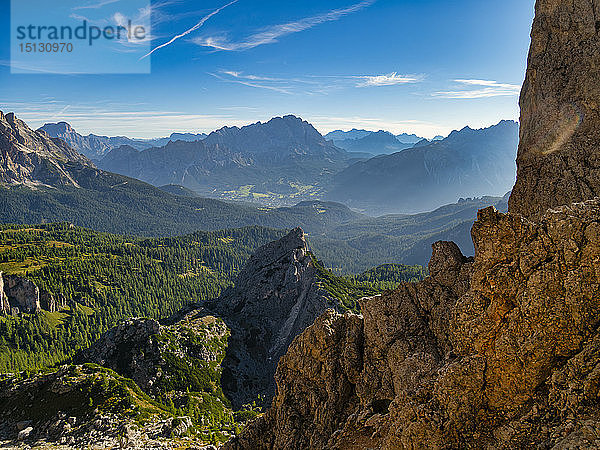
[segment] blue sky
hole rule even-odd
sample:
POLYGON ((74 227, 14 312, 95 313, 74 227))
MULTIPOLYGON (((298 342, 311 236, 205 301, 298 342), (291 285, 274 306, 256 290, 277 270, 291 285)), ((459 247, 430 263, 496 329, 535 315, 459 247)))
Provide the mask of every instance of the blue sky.
MULTIPOLYGON (((323 133, 336 129, 361 128, 415 133, 429 138, 467 125, 478 128, 518 117, 518 94, 524 78, 534 0, 507 0, 500 2, 473 0, 337 0, 317 1, 227 0, 157 0, 152 2, 151 73, 103 75, 10 74, 10 32, 0 33, 0 110, 12 111, 35 127, 45 122, 66 120, 82 133, 154 137, 182 131, 207 132, 225 125, 242 125, 286 114, 296 114, 314 124, 323 133)), ((124 11, 127 0, 84 0, 77 3, 89 8, 77 11, 82 15, 92 11, 112 20, 124 11)), ((2 30, 11 29, 8 0, 2 0, 2 30)))

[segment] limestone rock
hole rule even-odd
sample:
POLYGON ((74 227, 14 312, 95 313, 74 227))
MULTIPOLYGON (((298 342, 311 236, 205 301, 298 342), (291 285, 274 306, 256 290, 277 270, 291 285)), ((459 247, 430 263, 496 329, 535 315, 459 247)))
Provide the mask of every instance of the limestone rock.
POLYGON ((329 308, 334 307, 336 303, 317 285, 316 272, 303 231, 298 227, 282 239, 263 246, 252 256, 238 276, 234 288, 228 290, 210 306, 223 318, 232 330, 232 334, 224 363, 223 382, 225 394, 231 399, 235 407, 254 401, 261 395, 269 401, 274 392, 273 376, 279 359, 287 350, 293 339, 329 308))
POLYGON ((121 375, 132 379, 144 390, 148 390, 155 378, 159 366, 160 354, 158 343, 153 337, 160 331, 160 324, 154 320, 137 318, 123 321, 108 331, 95 343, 91 347, 80 352, 74 359, 78 362, 91 362, 114 370, 121 375))
POLYGON ((526 216, 539 215, 549 208, 589 199, 600 194, 600 82, 600 1, 537 0, 526 80, 521 95, 521 137, 517 161, 518 169, 517 181, 509 203, 509 211, 526 216))
POLYGON ((0 278, 2 278, 2 300, 1 302, 3 314, 24 313, 37 313, 41 311, 40 298, 40 291, 36 284, 31 280, 15 275, 8 275, 0 273, 0 278))
MULTIPOLYGON (((108 331, 92 346, 79 352, 74 358, 75 363, 91 362, 111 369, 123 376, 133 379, 140 388, 149 394, 160 394, 161 382, 166 382, 170 376, 182 377, 171 372, 176 369, 167 359, 171 356, 188 364, 193 360, 199 360, 207 364, 221 361, 224 355, 224 349, 229 332, 224 322, 201 311, 195 311, 177 323, 169 326, 161 326, 157 321, 150 319, 136 318, 123 321, 108 331)), ((178 386, 179 390, 185 391, 185 386, 178 386)), ((192 381, 188 381, 188 388, 192 381)), ((219 369, 218 364, 215 370, 219 369)))
POLYGON ((63 294, 54 295, 54 294, 47 292, 40 292, 40 304, 42 309, 49 312, 55 312, 63 310, 67 307, 67 300, 63 294))
POLYGON ((60 139, 52 139, 46 133, 34 131, 12 113, 4 114, 0 111, 0 183, 9 185, 22 184, 29 185, 78 186, 70 171, 75 166, 95 167, 88 159, 79 154, 60 139))
POLYGON ((19 432, 17 438, 18 441, 26 440, 30 436, 33 431, 33 429, 32 427, 28 427, 20 431, 19 432))
POLYGON ((600 428, 600 368, 600 219, 600 199, 549 211, 536 223, 515 215, 499 213, 492 208, 481 211, 472 232, 477 253, 474 261, 464 258, 452 243, 436 243, 428 279, 361 302, 362 316, 326 314, 295 341, 277 369, 277 394, 268 413, 226 446, 231 449, 336 448, 344 449, 373 448, 387 449, 432 448, 530 448, 538 444, 548 448, 596 442, 596 430, 600 428))

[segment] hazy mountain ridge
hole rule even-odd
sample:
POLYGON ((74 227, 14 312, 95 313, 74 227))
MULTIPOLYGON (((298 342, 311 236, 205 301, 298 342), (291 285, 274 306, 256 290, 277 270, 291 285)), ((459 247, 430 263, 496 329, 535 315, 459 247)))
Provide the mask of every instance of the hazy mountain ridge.
POLYGON ((518 123, 510 121, 502 121, 497 125, 476 131, 468 127, 451 133, 445 140, 419 144, 413 148, 355 163, 335 176, 333 185, 326 197, 332 200, 343 202, 355 208, 375 214, 399 212, 418 212, 432 210, 442 205, 456 202, 459 197, 479 197, 485 195, 501 195, 511 189, 515 179, 515 159, 518 140, 518 123))
POLYGON ((177 140, 192 141, 204 139, 207 135, 202 133, 198 134, 190 133, 172 133, 169 137, 153 139, 135 139, 124 136, 109 137, 92 134, 86 136, 79 134, 68 122, 60 122, 56 123, 46 123, 36 131, 42 131, 46 133, 51 137, 61 139, 77 151, 82 154, 93 160, 98 160, 105 156, 111 150, 125 145, 133 148, 138 151, 158 146, 165 146, 168 142, 177 140))
MULTIPOLYGON (((260 204, 271 207, 290 206, 304 200, 330 199, 343 202, 372 215, 420 212, 455 202, 461 197, 479 197, 485 195, 500 195, 511 188, 515 169, 507 148, 512 149, 513 142, 494 132, 512 123, 505 121, 490 129, 472 130, 468 127, 452 133, 442 141, 429 141, 414 135, 401 135, 410 143, 401 143, 395 135, 384 131, 374 132, 364 130, 336 131, 324 137, 309 123, 295 116, 289 115, 242 127, 224 127, 211 133, 202 140, 170 140, 164 145, 140 150, 140 142, 126 138, 110 138, 112 143, 97 140, 95 135, 80 136, 66 124, 46 125, 46 130, 79 147, 96 143, 101 146, 98 152, 106 152, 97 164, 102 169, 141 180, 157 186, 178 185, 206 197, 260 204), (347 137, 340 145, 326 137, 347 137), (387 155, 390 159, 378 159, 379 153, 387 155), (378 179, 377 185, 372 187, 371 179, 378 179), (108 146, 128 142, 115 148, 108 146)), ((144 141, 143 145, 162 141, 144 141)), ((186 135, 191 139, 198 135, 186 135)))
POLYGON ((424 139, 414 134, 409 134, 405 133, 398 135, 382 130, 376 132, 364 130, 353 129, 349 131, 336 130, 325 135, 325 139, 330 140, 337 146, 351 152, 364 153, 372 155, 389 154, 411 147, 424 139))
POLYGON ((366 153, 374 155, 389 154, 413 147, 414 143, 401 142, 398 138, 389 132, 380 131, 378 132, 373 132, 361 138, 344 140, 335 140, 333 141, 335 145, 348 151, 366 153))

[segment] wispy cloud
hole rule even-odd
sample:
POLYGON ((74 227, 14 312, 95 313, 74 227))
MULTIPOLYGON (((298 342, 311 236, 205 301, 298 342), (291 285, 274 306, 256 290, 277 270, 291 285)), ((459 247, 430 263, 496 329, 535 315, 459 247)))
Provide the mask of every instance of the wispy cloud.
POLYGON ((307 30, 321 24, 328 22, 337 21, 345 16, 365 8, 373 4, 377 0, 365 0, 346 8, 337 9, 318 15, 301 19, 297 21, 274 25, 251 35, 247 38, 238 42, 229 41, 226 37, 220 36, 212 36, 196 38, 192 41, 201 46, 223 51, 242 51, 251 49, 262 45, 276 43, 280 37, 307 30))
POLYGON ((433 96, 441 98, 454 99, 475 99, 496 97, 505 96, 518 96, 522 86, 512 84, 500 83, 496 81, 471 79, 456 79, 455 82, 465 87, 461 90, 447 91, 442 91, 434 93, 433 96))
POLYGON ((223 71, 219 73, 209 73, 214 77, 222 81, 240 84, 248 87, 264 89, 285 94, 292 94, 293 92, 285 87, 281 87, 277 85, 273 85, 273 83, 280 84, 282 80, 272 78, 262 77, 251 75, 245 75, 241 72, 229 71, 223 71))
POLYGON ((396 73, 391 73, 387 75, 307 75, 290 78, 259 75, 230 70, 222 70, 217 73, 210 74, 220 80, 239 84, 255 88, 259 88, 287 94, 301 94, 306 95, 327 94, 344 89, 401 85, 420 82, 425 77, 412 75, 400 75, 396 73))
POLYGON ((147 57, 151 55, 156 51, 170 45, 177 40, 188 35, 193 32, 200 28, 211 18, 219 13, 226 8, 238 2, 240 0, 234 0, 215 10, 206 16, 201 19, 198 23, 191 28, 182 33, 175 36, 169 41, 153 49, 148 53, 141 58, 142 59, 147 57))
POLYGON ((37 128, 48 122, 66 121, 82 134, 90 133, 113 136, 118 135, 125 135, 138 138, 149 138, 169 135, 173 132, 209 132, 225 125, 242 126, 256 121, 252 112, 247 113, 248 118, 240 117, 240 113, 235 111, 228 113, 223 110, 221 114, 196 114, 176 110, 154 109, 149 104, 131 104, 112 102, 99 102, 95 106, 70 104, 58 101, 22 102, 1 100, 0 105, 0 110, 7 112, 13 111, 32 128, 37 128))
POLYGON ((94 9, 99 9, 107 5, 119 2, 121 0, 105 0, 100 2, 93 4, 82 6, 78 6, 73 8, 73 10, 94 9))
POLYGON ((390 86, 405 84, 415 83, 421 81, 423 77, 400 75, 396 72, 389 74, 385 75, 371 76, 366 76, 360 77, 363 81, 359 82, 358 87, 367 87, 390 86))

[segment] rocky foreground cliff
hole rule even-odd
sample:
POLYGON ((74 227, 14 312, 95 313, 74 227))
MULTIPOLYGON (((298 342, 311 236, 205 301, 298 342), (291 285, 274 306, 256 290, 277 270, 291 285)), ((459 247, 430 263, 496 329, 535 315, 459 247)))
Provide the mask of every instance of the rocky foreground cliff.
POLYGON ((596 0, 579 1, 557 0, 538 0, 532 34, 527 73, 521 96, 521 136, 517 161, 518 175, 510 203, 511 211, 522 215, 541 214, 549 208, 600 195, 600 162, 598 150, 600 146, 600 22, 600 2, 596 0))
POLYGON ((419 284, 406 284, 395 291, 361 301, 361 315, 326 313, 293 342, 276 372, 277 392, 270 410, 225 447, 229 449, 290 449, 543 448, 600 448, 600 207, 597 153, 600 146, 599 81, 600 3, 559 0, 537 0, 527 78, 521 99, 522 121, 518 178, 507 215, 490 208, 480 211, 472 232, 476 253, 473 261, 464 257, 453 243, 436 243, 430 265, 430 277, 419 284))

